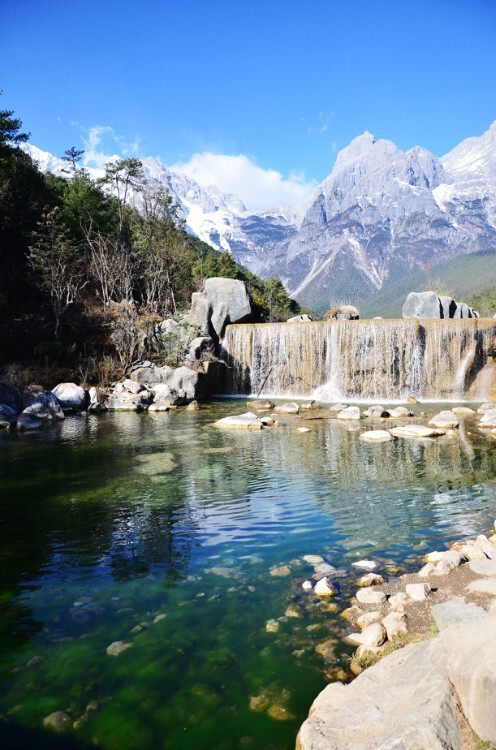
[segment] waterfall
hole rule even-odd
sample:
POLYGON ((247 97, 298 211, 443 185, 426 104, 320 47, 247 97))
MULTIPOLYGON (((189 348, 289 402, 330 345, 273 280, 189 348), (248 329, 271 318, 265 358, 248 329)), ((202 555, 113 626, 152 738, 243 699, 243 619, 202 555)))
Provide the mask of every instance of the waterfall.
POLYGON ((241 324, 227 326, 221 354, 229 369, 227 392, 240 395, 250 393, 277 396, 311 397, 324 401, 350 400, 387 401, 404 400, 409 396, 425 399, 486 399, 496 392, 496 319, 446 319, 442 320, 370 320, 303 323, 241 324))

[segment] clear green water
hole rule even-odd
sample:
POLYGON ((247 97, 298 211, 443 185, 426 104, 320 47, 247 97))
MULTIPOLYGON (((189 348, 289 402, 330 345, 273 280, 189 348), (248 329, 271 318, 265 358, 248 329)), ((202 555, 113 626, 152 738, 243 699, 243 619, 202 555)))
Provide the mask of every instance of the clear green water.
POLYGON ((370 444, 358 440, 359 427, 325 418, 305 423, 288 417, 282 427, 253 432, 219 430, 210 425, 215 418, 246 410, 244 402, 228 400, 196 412, 72 417, 37 434, 0 434, 0 634, 0 744, 6 748, 103 748, 107 750, 285 750, 294 747, 296 733, 318 691, 326 685, 325 669, 345 665, 351 649, 340 641, 347 623, 300 587, 315 571, 301 557, 318 553, 338 569, 339 594, 334 600, 342 611, 356 590, 352 561, 364 557, 378 561, 384 571, 390 562, 416 568, 419 556, 453 539, 486 531, 496 515, 496 442, 480 433, 469 419, 459 438, 370 444), (43 718, 57 710, 68 711, 79 724, 61 737, 42 728, 43 718), (335 659, 326 664, 314 646, 334 636, 335 659), (134 645, 118 656, 106 655, 107 645, 120 640, 134 645), (272 566, 290 565, 292 575, 281 577, 269 575, 272 566), (284 617, 289 604, 301 613, 301 618, 284 617), (265 630, 268 619, 280 622, 276 633, 265 630), (310 433, 295 432, 300 424, 310 425, 310 433))

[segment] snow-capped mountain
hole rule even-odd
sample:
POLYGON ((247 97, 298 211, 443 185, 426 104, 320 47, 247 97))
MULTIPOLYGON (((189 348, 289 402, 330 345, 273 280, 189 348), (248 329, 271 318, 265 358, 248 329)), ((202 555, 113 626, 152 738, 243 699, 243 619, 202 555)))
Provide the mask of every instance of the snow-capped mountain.
MULTIPOLYGON (((496 247, 496 121, 483 136, 467 139, 440 159, 419 145, 405 152, 390 141, 376 139, 367 131, 339 153, 333 171, 300 207, 282 207, 254 213, 248 211, 237 196, 220 192, 215 186, 203 187, 183 174, 173 172, 153 158, 144 159, 143 164, 147 178, 153 183, 166 185, 180 205, 190 231, 217 249, 230 251, 239 262, 262 277, 278 276, 295 298, 314 309, 326 309, 331 300, 361 300, 378 289, 386 282, 406 275, 416 268, 437 263, 454 256, 496 247)), ((44 170, 61 174, 68 164, 28 144, 25 148, 44 170)), ((91 169, 95 177, 102 175, 91 169)))

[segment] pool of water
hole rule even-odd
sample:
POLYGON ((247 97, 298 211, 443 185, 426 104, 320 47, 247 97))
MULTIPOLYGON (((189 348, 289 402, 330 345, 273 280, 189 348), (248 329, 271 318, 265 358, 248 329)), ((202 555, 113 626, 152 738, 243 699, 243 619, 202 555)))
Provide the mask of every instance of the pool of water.
POLYGON ((227 431, 211 426, 216 418, 247 410, 244 401, 218 401, 197 412, 74 416, 34 434, 0 434, 0 738, 5 748, 101 748, 105 750, 284 750, 294 748, 296 733, 317 693, 347 665, 351 649, 341 639, 347 624, 339 615, 355 592, 358 573, 350 564, 361 557, 377 561, 383 574, 396 564, 414 570, 423 554, 452 540, 486 531, 496 515, 496 441, 477 431, 475 419, 468 419, 457 438, 402 440, 374 445, 358 440, 360 426, 329 419, 328 411, 281 418, 282 426, 257 432, 227 431), (319 555, 338 570, 331 578, 340 591, 330 604, 304 592, 301 583, 314 575, 314 567, 302 559, 309 554, 319 555), (43 719, 54 711, 67 711, 76 725, 60 736, 43 728, 43 719), (108 655, 107 647, 118 640, 131 645, 119 655, 108 655), (315 647, 327 640, 332 647, 321 655, 315 647), (304 423, 311 432, 296 431, 304 423))

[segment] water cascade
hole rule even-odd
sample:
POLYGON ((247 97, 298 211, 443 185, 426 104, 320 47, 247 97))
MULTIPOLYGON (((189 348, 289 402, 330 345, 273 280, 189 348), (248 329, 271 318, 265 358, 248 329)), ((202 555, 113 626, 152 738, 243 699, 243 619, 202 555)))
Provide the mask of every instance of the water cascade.
POLYGON ((236 395, 252 393, 277 396, 312 397, 325 401, 360 399, 370 401, 385 401, 404 400, 409 396, 425 399, 465 399, 482 400, 496 397, 496 319, 398 320, 380 320, 369 320, 302 323, 240 324, 228 326, 223 344, 222 356, 228 367, 227 392, 236 395))

